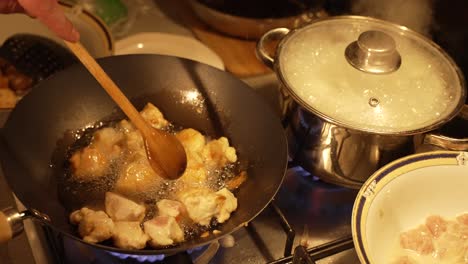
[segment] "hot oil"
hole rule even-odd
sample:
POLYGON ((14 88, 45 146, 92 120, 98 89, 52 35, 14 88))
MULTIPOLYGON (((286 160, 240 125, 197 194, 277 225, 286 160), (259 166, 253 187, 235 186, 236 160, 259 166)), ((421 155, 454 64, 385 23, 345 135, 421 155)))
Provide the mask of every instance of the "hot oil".
POLYGON ((63 205, 71 212, 84 206, 95 208, 103 208, 102 203, 105 192, 111 189, 115 176, 111 173, 110 173, 91 182, 79 180, 73 176, 69 160, 73 154, 80 149, 89 145, 92 139, 94 132, 106 126, 102 123, 98 123, 96 124, 74 132, 73 133, 76 140, 66 151, 64 161, 61 166, 56 166, 58 169, 57 173, 58 189, 58 193, 63 205))
MULTIPOLYGON (((107 173, 103 176, 91 181, 84 181, 77 179, 73 175, 69 160, 75 152, 89 145, 93 138, 93 134, 100 129, 107 127, 111 127, 116 128, 118 121, 106 122, 75 132, 77 140, 67 150, 65 162, 61 168, 63 169, 59 174, 59 194, 62 201, 70 213, 85 206, 95 209, 104 210, 104 201, 105 193, 114 190, 121 168, 130 162, 127 158, 133 154, 124 149, 125 154, 112 162, 110 168, 107 173)), ((180 181, 165 180, 158 177, 159 184, 147 189, 143 192, 130 194, 121 194, 128 198, 146 205, 147 211, 144 221, 152 219, 157 213, 156 202, 162 199, 177 200, 176 195, 185 189, 206 188, 213 191, 217 191, 225 187, 228 181, 240 173, 240 167, 238 163, 228 165, 221 169, 209 170, 207 174, 207 180, 203 182, 191 182, 189 187, 180 181)), ((186 240, 197 238, 206 231, 213 230, 218 224, 214 218, 208 226, 200 226, 187 217, 180 220, 180 226, 184 231, 186 240)), ((169 125, 168 132, 175 133, 184 128, 169 125)), ((125 128, 118 128, 125 133, 125 128)), ((206 137, 207 142, 211 139, 206 137)))

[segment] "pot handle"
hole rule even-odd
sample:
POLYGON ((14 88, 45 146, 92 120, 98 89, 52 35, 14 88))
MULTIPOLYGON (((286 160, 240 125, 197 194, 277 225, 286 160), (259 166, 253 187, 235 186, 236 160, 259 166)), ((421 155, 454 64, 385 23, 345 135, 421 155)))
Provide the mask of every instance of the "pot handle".
MULTIPOLYGON (((427 133, 423 137, 422 144, 429 146, 434 146, 441 149, 447 150, 460 151, 464 151, 468 150, 468 138, 454 138, 438 134, 427 133)), ((468 123, 468 105, 465 104, 459 114, 459 117, 468 123)))
POLYGON ((267 66, 272 69, 274 68, 274 59, 268 52, 266 48, 267 44, 281 39, 291 31, 287 28, 276 28, 266 32, 259 40, 256 47, 256 52, 257 58, 258 58, 267 66))
POLYGON ((29 218, 35 218, 40 220, 49 222, 50 218, 46 215, 42 214, 37 211, 33 209, 29 209, 20 212, 16 209, 12 207, 8 207, 1 211, 0 212, 0 244, 4 244, 18 235, 21 234, 24 228, 23 221, 29 218))
POLYGON ((466 151, 468 148, 468 139, 458 139, 436 134, 426 134, 424 137, 423 144, 427 145, 431 145, 445 150, 462 151, 466 151))

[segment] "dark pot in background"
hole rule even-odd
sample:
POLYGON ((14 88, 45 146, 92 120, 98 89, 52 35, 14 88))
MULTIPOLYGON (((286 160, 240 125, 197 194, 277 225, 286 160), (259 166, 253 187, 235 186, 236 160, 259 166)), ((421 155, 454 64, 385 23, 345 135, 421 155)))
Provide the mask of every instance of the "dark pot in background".
POLYGON ((325 16, 321 8, 325 0, 310 0, 304 1, 282 0, 261 0, 257 1, 235 0, 189 0, 188 2, 199 19, 214 29, 222 33, 239 38, 250 39, 258 39, 267 31, 274 28, 281 27, 295 28, 314 19, 325 16))

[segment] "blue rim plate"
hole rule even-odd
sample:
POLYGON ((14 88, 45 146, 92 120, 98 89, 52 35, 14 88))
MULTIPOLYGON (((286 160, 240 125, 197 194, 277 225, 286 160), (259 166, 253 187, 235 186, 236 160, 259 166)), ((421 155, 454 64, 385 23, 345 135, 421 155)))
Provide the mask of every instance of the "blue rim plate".
MULTIPOLYGON (((468 176, 468 152, 440 151, 435 151, 411 155, 397 160, 384 166, 372 175, 365 183, 360 190, 354 203, 352 215, 352 230, 353 240, 357 254, 361 262, 367 264, 376 263, 369 252, 369 245, 367 230, 367 225, 369 218, 369 212, 372 205, 379 193, 389 192, 389 188, 390 184, 396 181, 399 177, 407 175, 414 175, 414 171, 425 169, 435 169, 436 166, 440 167, 450 166, 461 166, 462 174, 468 176)), ((413 189, 418 186, 407 187, 413 189)), ((379 243, 377 240, 375 243, 379 243)))

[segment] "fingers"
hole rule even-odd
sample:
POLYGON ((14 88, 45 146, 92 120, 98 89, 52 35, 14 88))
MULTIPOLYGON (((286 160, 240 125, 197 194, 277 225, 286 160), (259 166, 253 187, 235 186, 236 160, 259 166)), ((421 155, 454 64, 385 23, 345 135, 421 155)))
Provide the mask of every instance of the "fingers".
POLYGON ((79 34, 73 25, 66 17, 63 11, 58 4, 57 0, 17 0, 27 13, 36 18, 44 24, 51 30, 57 34, 60 38, 73 42, 79 41, 79 34))
POLYGON ((7 13, 12 13, 23 12, 24 10, 18 2, 17 0, 0 0, 0 13, 9 14, 7 13))

